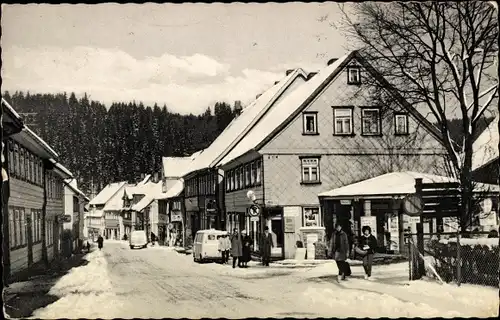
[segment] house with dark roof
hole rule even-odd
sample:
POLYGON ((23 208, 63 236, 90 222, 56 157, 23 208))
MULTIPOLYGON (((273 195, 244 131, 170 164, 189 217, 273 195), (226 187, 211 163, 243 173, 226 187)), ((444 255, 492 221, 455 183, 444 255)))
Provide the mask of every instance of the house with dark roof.
MULTIPOLYGON (((185 205, 187 224, 191 226, 191 233, 195 234, 198 230, 212 228, 222 229, 226 227, 224 205, 224 172, 216 168, 216 164, 224 157, 251 131, 261 118, 266 116, 271 108, 284 99, 296 88, 306 81, 307 75, 301 68, 287 72, 286 76, 260 95, 250 104, 242 109, 241 113, 235 118, 215 140, 212 144, 197 155, 191 165, 188 173, 183 177, 185 185, 185 205)), ((260 164, 255 163, 255 169, 260 164)), ((240 168, 242 173, 244 168, 240 168)))
POLYGON ((3 97, 1 103, 2 113, 2 141, 4 145, 2 159, 2 201, 3 243, 2 252, 4 281, 8 281, 9 276, 26 269, 41 261, 47 262, 60 256, 61 238, 64 213, 64 180, 73 178, 72 173, 59 163, 59 155, 42 139, 23 123, 21 118, 10 104, 3 97))
POLYGON ((216 166, 225 172, 225 204, 229 229, 237 226, 251 235, 254 240, 254 248, 258 254, 260 236, 265 226, 272 232, 275 245, 271 254, 276 258, 293 258, 297 241, 305 241, 305 234, 315 233, 317 238, 322 239, 325 235, 325 227, 331 231, 334 215, 341 207, 326 210, 322 210, 318 197, 319 193, 393 171, 409 171, 426 172, 445 175, 447 169, 446 152, 441 142, 440 134, 432 124, 412 106, 408 104, 362 56, 359 52, 355 51, 339 59, 330 60, 327 66, 295 89, 269 110, 238 143, 216 162, 216 166), (247 210, 254 201, 261 206, 259 217, 250 217, 247 210), (384 92, 374 91, 371 81, 377 81, 387 88, 384 92))

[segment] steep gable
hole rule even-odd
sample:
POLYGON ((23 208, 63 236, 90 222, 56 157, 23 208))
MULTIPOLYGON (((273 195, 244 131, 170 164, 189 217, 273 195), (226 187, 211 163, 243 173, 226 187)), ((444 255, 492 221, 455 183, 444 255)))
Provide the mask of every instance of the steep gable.
POLYGON ((239 143, 261 118, 267 114, 277 102, 285 96, 289 90, 294 88, 304 82, 307 76, 302 69, 296 69, 279 82, 274 85, 257 98, 252 104, 243 109, 242 113, 234 119, 209 147, 202 152, 194 161, 193 166, 191 171, 195 171, 216 166, 220 159, 222 159, 235 145, 239 143))

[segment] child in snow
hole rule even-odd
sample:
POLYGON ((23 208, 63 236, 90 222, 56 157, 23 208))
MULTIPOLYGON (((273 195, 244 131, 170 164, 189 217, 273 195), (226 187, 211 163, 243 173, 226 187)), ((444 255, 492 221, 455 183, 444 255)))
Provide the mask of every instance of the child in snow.
POLYGON ((362 234, 358 242, 358 248, 357 253, 363 257, 363 266, 365 273, 365 279, 370 279, 371 275, 374 254, 377 247, 377 239, 372 235, 370 226, 364 226, 362 229, 362 234))

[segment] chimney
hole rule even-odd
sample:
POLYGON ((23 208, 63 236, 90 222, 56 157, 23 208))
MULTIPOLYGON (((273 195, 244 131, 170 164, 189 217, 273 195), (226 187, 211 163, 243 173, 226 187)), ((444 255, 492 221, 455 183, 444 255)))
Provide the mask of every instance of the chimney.
POLYGON ((287 76, 293 72, 295 70, 293 69, 289 69, 287 70, 286 71, 286 76, 287 76))
POLYGON ((240 100, 236 100, 234 104, 234 112, 236 116, 240 115, 242 111, 242 105, 240 100))
POLYGON ((275 85, 279 83, 281 81, 275 81, 274 84, 275 85))
POLYGON ((332 64, 338 60, 338 58, 333 58, 331 59, 327 62, 327 64, 328 66, 332 64))
POLYGON ((263 94, 258 94, 257 96, 256 94, 256 99, 257 99, 263 94))
POLYGON ((309 80, 314 77, 317 73, 318 72, 312 72, 308 74, 307 79, 308 80, 309 80))

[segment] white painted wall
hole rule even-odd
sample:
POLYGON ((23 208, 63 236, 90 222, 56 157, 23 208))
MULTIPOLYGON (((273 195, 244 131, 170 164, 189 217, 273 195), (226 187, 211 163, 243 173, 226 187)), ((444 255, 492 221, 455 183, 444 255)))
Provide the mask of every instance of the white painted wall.
POLYGON ((64 214, 66 215, 70 215, 71 217, 71 221, 66 223, 63 223, 63 229, 66 230, 72 230, 73 220, 74 219, 73 214, 73 197, 75 194, 68 186, 64 186, 64 214))

